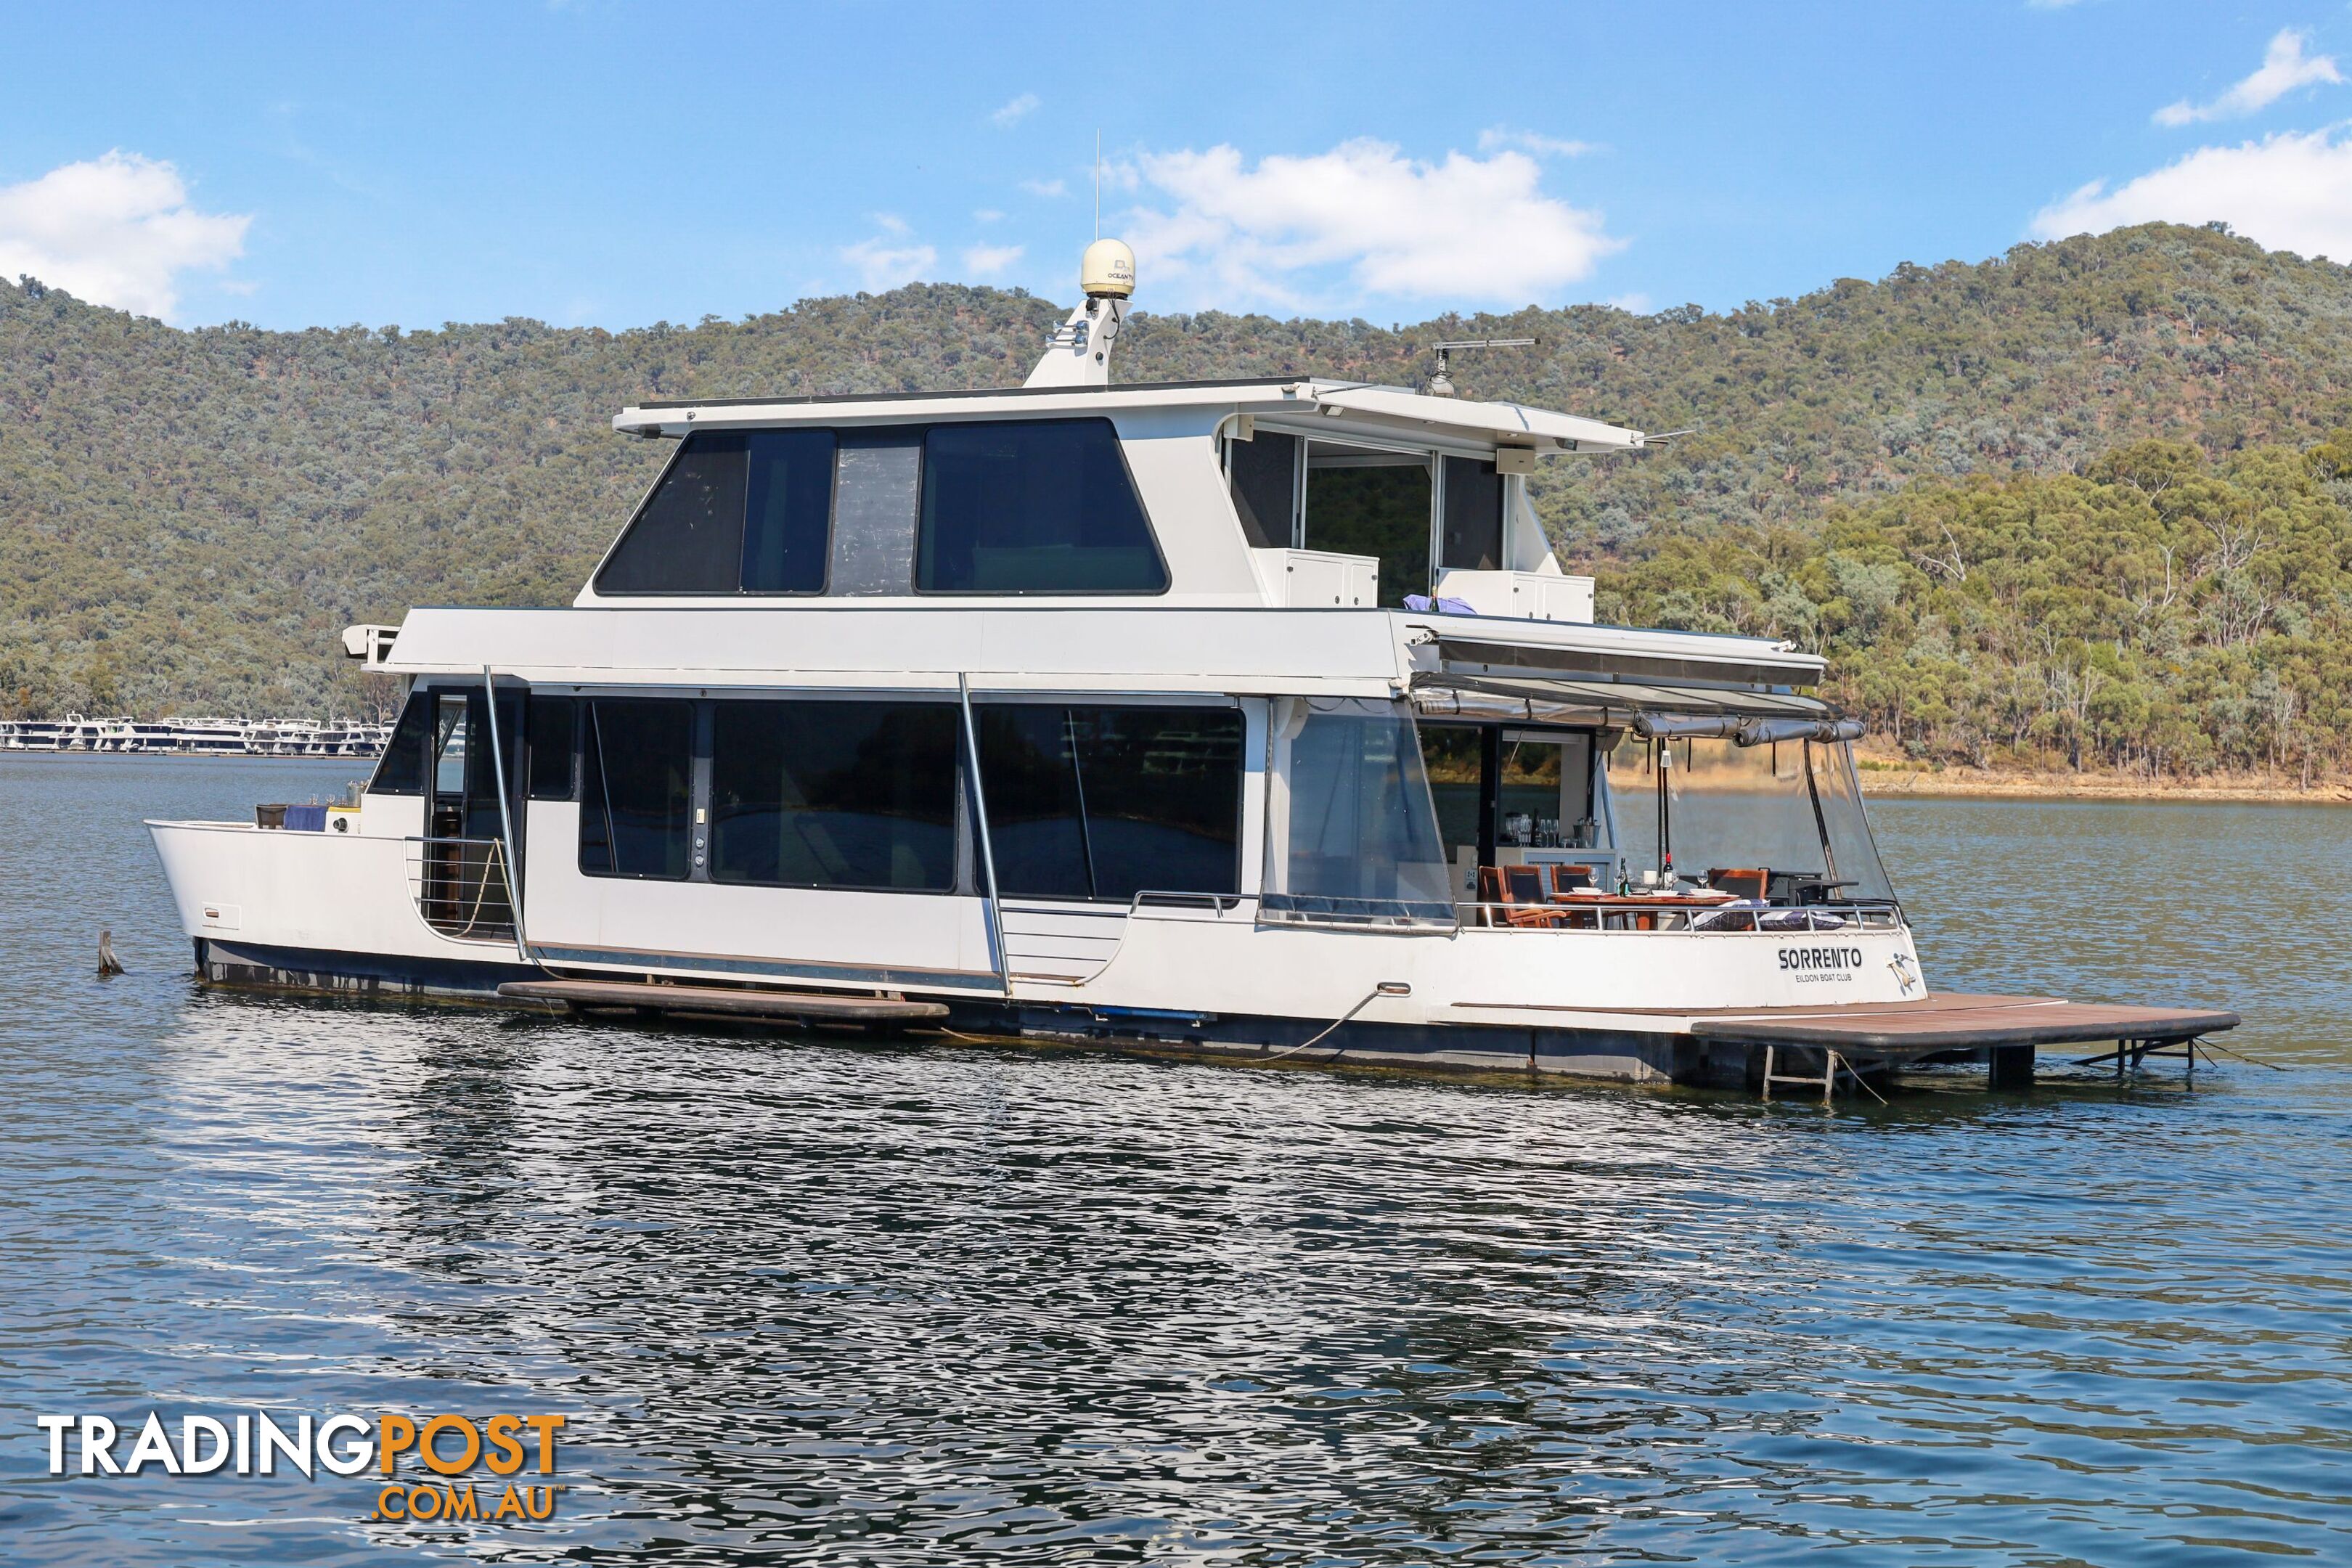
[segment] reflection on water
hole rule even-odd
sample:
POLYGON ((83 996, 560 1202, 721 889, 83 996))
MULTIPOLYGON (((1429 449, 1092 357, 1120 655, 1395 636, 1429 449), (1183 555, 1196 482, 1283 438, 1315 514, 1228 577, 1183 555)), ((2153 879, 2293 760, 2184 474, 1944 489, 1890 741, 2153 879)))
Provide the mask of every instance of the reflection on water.
POLYGON ((0 1516, 13 1561, 331 1563, 436 1548, 496 1560, 1025 1561, 1796 1563, 1848 1543, 1861 1561, 2189 1563, 2352 1552, 2346 1386, 2347 983, 2297 889, 2341 882, 2345 816, 2320 809, 1893 804, 1881 833, 1937 983, 2223 1002, 2254 1017, 2239 1044, 2293 1070, 2231 1064, 2184 1091, 2176 1066, 2125 1091, 2094 1070, 1994 1100, 1958 1074, 1928 1079, 1886 1110, 1774 1107, 1697 1093, 1507 1089, 968 1047, 574 1026, 452 1011, 389 1012, 194 994, 137 814, 222 812, 340 783, 334 769, 0 759, 0 894, 10 915, 0 1310, 0 1516), (532 1530, 363 1526, 364 1484, 228 1479, 46 1481, 32 1412, 253 1407, 547 1410, 570 1416, 560 1515, 532 1530), (90 977, 104 922, 133 971, 106 985, 90 977))

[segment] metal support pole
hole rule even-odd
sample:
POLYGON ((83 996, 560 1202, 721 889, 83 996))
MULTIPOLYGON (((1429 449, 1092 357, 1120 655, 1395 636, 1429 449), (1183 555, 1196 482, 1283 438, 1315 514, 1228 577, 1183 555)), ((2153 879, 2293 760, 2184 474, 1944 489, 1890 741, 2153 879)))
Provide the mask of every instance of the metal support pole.
POLYGON ((1005 946, 992 849, 992 837, 981 773, 979 748, 968 676, 959 672, 959 692, 970 770, 976 838, 980 847, 984 881, 984 895, 994 948, 994 965, 1004 996, 1013 998, 1009 955, 1005 946))
POLYGON ((526 963, 535 963, 529 952, 524 932, 523 907, 515 878, 512 825, 496 710, 496 690, 492 668, 486 665, 483 669, 494 772, 502 835, 501 850, 501 872, 508 892, 512 928, 519 957, 526 963))

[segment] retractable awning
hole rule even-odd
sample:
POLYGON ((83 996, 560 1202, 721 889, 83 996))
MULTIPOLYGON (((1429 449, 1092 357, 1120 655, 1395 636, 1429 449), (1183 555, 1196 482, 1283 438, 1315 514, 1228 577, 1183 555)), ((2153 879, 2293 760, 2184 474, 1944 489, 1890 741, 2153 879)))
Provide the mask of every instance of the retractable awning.
POLYGON ((1410 690, 1417 710, 1426 717, 1628 729, 1646 735, 1730 738, 1750 745, 1779 740, 1851 740, 1862 734, 1861 721, 1839 715, 1822 700, 1801 694, 1724 687, 1567 679, 1534 679, 1427 672, 1415 677, 1410 690))

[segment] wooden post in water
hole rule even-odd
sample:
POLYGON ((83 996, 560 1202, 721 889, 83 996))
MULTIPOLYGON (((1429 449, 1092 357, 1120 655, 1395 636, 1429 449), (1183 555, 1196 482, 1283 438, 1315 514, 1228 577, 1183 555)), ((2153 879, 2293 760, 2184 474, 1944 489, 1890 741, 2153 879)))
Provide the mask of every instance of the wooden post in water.
POLYGON ((1989 1077, 1988 1089, 1994 1091, 2029 1089, 2033 1085, 2035 1074, 2035 1050, 2032 1045, 1992 1047, 1988 1051, 1989 1077))

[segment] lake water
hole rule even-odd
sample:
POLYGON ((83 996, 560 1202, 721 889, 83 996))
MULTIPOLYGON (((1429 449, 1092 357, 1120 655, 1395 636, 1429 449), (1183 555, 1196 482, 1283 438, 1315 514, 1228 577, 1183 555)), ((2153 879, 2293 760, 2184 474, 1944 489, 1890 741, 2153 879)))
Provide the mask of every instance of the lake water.
POLYGON ((2284 1069, 2225 1058, 2186 1089, 2177 1060, 2123 1088, 2105 1069, 2049 1069, 2033 1093, 1992 1097, 1955 1071, 1874 1106, 1772 1105, 1692 1091, 1501 1088, 965 1047, 863 1044, 323 1005, 198 993, 140 816, 221 815, 339 788, 350 765, 0 758, 0 1558, 11 1563, 322 1564, 430 1555, 513 1563, 2176 1563, 2352 1559, 2351 980, 2331 893, 2352 884, 2352 812, 2276 806, 1887 802, 1879 830, 1937 984, 2231 1005, 2250 1019, 2227 1043, 2284 1069), (49 1478, 36 1413, 236 1412, 562 1412, 562 1505, 549 1523, 446 1528, 363 1522, 375 1490, 363 1478, 49 1478), (93 978, 102 925, 131 973, 93 978))

